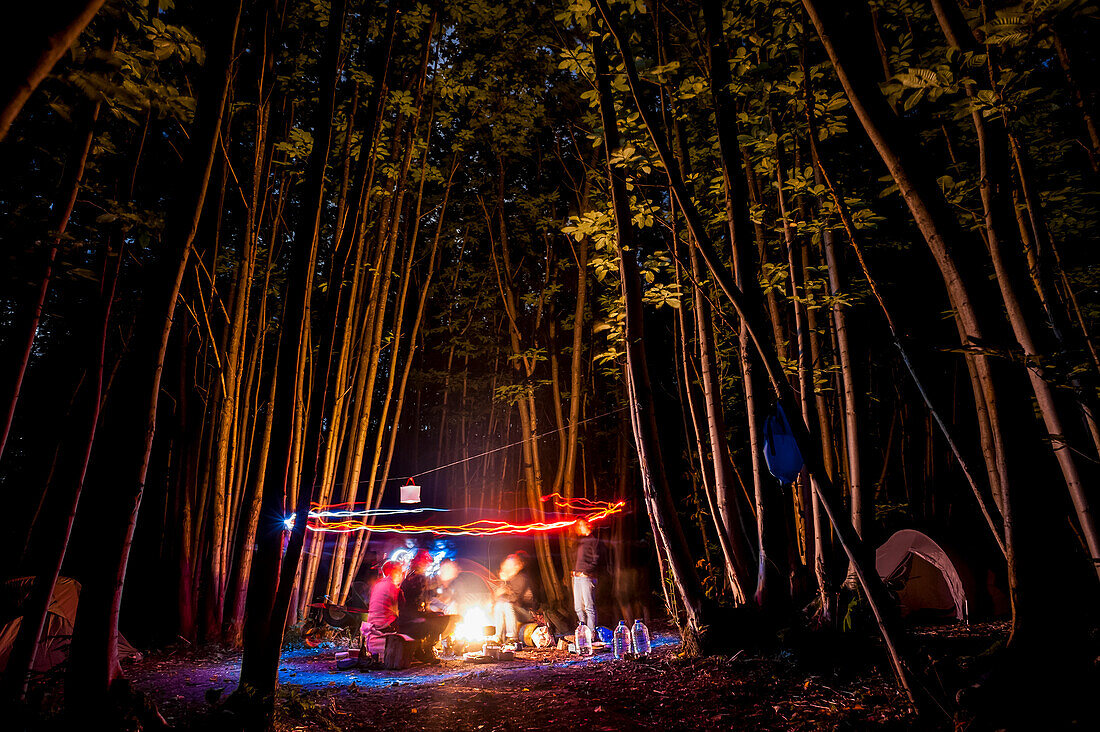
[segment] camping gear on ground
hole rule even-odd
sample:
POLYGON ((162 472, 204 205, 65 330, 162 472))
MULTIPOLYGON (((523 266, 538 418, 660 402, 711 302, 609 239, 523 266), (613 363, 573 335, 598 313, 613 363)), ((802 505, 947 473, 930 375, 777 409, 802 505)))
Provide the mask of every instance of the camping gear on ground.
POLYGON ((358 666, 360 659, 358 649, 337 649, 334 653, 334 658, 337 670, 346 670, 358 666))
POLYGON ((643 657, 649 655, 651 648, 650 635, 648 629, 640 619, 636 619, 630 631, 632 649, 635 655, 639 657, 643 657))
POLYGON ((584 656, 593 654, 592 641, 590 631, 584 623, 578 625, 575 634, 575 642, 576 652, 580 655, 584 656))
POLYGON ((484 639, 481 649, 464 653, 463 660, 468 663, 488 663, 498 661, 514 660, 514 651, 509 647, 504 646, 496 639, 497 631, 496 626, 487 625, 482 628, 484 639))
POLYGON ((894 533, 876 552, 876 570, 890 589, 896 593, 902 617, 923 622, 954 619, 965 621, 968 615, 968 597, 960 571, 965 566, 953 560, 942 546, 920 531, 905 529, 894 533))
POLYGON ((593 638, 594 643, 598 640, 599 642, 610 645, 613 639, 613 634, 611 630, 604 626, 597 626, 595 634, 593 638))
POLYGON ((544 623, 532 622, 523 624, 519 628, 519 640, 526 646, 538 648, 548 648, 554 644, 554 637, 548 626, 544 623))
POLYGON ((764 457, 770 473, 785 485, 792 483, 798 476, 803 466, 803 459, 787 418, 781 405, 777 405, 777 414, 766 419, 765 428, 764 457))
POLYGON ((356 628, 365 620, 369 603, 362 598, 369 596, 364 583, 353 582, 347 605, 340 605, 331 601, 328 595, 318 597, 308 607, 307 616, 301 631, 303 641, 310 647, 316 647, 323 639, 329 628, 346 629, 356 628))
MULTIPOLYGON (((48 672, 67 660, 70 642, 79 601, 80 583, 68 577, 58 577, 51 599, 32 670, 38 672, 48 672)), ((5 669, 21 624, 25 604, 29 597, 35 577, 22 577, 9 580, 0 585, 0 671, 5 669)), ((141 654, 120 634, 118 638, 118 649, 120 660, 141 660, 141 654)))
POLYGON ((616 660, 622 660, 631 649, 631 643, 630 632, 622 619, 614 631, 613 640, 613 655, 616 660))

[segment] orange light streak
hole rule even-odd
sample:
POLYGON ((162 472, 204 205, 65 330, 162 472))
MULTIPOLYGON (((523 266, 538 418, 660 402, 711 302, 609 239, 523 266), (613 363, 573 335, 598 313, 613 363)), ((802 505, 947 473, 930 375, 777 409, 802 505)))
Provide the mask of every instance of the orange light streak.
POLYGON ((566 500, 557 493, 542 497, 541 501, 554 500, 555 506, 569 512, 576 511, 584 515, 553 521, 544 521, 521 524, 485 519, 460 525, 408 524, 386 524, 372 525, 366 520, 371 517, 343 517, 339 520, 330 521, 324 514, 336 509, 351 512, 348 503, 337 506, 315 506, 306 527, 315 532, 348 533, 359 531, 370 531, 378 533, 417 534, 433 534, 449 536, 468 535, 476 536, 537 533, 569 528, 583 519, 591 523, 598 522, 612 515, 622 512, 625 506, 625 501, 608 502, 583 499, 566 500))

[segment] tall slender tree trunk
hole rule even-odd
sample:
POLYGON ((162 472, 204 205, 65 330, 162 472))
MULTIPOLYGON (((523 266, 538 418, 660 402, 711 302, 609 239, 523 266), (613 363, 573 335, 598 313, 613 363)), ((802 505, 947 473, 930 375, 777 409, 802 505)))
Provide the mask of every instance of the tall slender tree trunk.
POLYGON ((37 573, 28 598, 22 609, 22 620, 8 660, 1 698, 20 700, 25 693, 36 658, 49 607, 66 553, 95 439, 101 407, 104 378, 104 363, 110 318, 122 256, 122 251, 115 254, 105 251, 98 305, 88 323, 92 337, 86 352, 87 360, 85 375, 68 421, 69 431, 65 441, 73 447, 70 454, 63 449, 58 462, 59 469, 52 482, 64 497, 61 505, 68 507, 55 532, 45 544, 48 550, 47 561, 41 565, 46 569, 37 573))
MULTIPOLYGON (((1017 342, 1023 350, 1027 364, 1027 374, 1055 456, 1068 489, 1094 570, 1100 578, 1100 536, 1086 490, 1067 440, 1067 436, 1051 384, 1044 377, 1040 365, 1043 360, 1016 285, 1020 278, 1017 272, 1010 270, 1016 260, 1005 245, 1007 232, 1014 229, 1009 177, 1010 155, 1007 132, 996 117, 989 123, 975 107, 971 114, 979 150, 980 190, 985 222, 985 238, 1009 321, 1017 342)), ((955 0, 932 0, 932 4, 948 42, 959 49, 978 48, 955 0)), ((966 84, 968 97, 976 93, 973 84, 966 84)))
POLYGON ((1067 84, 1073 93, 1075 103, 1080 111, 1088 140, 1088 152, 1090 164, 1094 172, 1100 172, 1100 132, 1097 125, 1097 114, 1093 90, 1085 86, 1076 66, 1073 62, 1070 51, 1064 43, 1065 29, 1057 22, 1052 31, 1053 45, 1067 84))
POLYGON ((51 281, 56 257, 80 191, 84 173, 93 140, 101 103, 98 99, 87 109, 83 123, 75 140, 62 183, 59 187, 59 195, 54 204, 51 220, 52 240, 46 249, 40 279, 30 306, 20 351, 13 360, 13 372, 9 395, 0 419, 0 460, 3 457, 21 392, 23 380, 32 354, 51 281))
MULTIPOLYGON (((929 411, 940 430, 968 483, 989 529, 1001 552, 1005 554, 1004 536, 998 508, 986 499, 979 485, 973 469, 962 453, 940 410, 936 408, 905 347, 902 343, 892 315, 865 260, 854 223, 844 199, 834 184, 826 169, 817 149, 815 122, 811 111, 808 115, 810 131, 810 142, 816 171, 820 176, 829 192, 849 242, 885 320, 895 347, 929 411)), ((879 492, 884 485, 892 452, 899 413, 895 408, 889 426, 882 467, 873 499, 877 500, 879 492)))
POLYGON ((324 196, 327 161, 332 143, 335 96, 346 7, 346 0, 333 1, 325 33, 325 43, 320 62, 319 102, 314 114, 314 144, 303 183, 302 206, 294 242, 277 369, 282 376, 277 385, 270 464, 265 474, 261 504, 261 519, 268 522, 259 533, 247 595, 244 646, 239 691, 243 694, 255 694, 248 726, 254 729, 268 729, 273 725, 274 698, 283 633, 298 570, 317 469, 328 372, 324 355, 314 364, 313 389, 293 378, 301 362, 310 356, 308 324, 324 196), (293 454, 295 422, 293 405, 298 401, 299 388, 309 389, 313 402, 306 428, 294 523, 284 556, 282 515, 293 454))
MULTIPOLYGON (((783 374, 774 344, 770 343, 758 317, 748 308, 744 295, 723 265, 702 222, 702 218, 688 194, 681 174, 666 139, 641 99, 638 75, 629 41, 604 0, 597 0, 597 5, 621 53, 630 90, 643 123, 668 173, 679 206, 683 210, 696 245, 720 287, 747 327, 780 403, 788 414, 799 414, 797 397, 783 374)), ((793 419, 792 430, 810 471, 819 478, 822 507, 833 527, 840 544, 857 567, 857 575, 878 624, 898 679, 913 701, 917 703, 917 696, 912 686, 910 672, 903 662, 899 644, 905 637, 887 596, 886 589, 874 568, 872 559, 848 520, 834 509, 835 499, 833 487, 824 471, 820 443, 812 440, 804 420, 793 419)))
POLYGON ((0 112, 0 141, 2 141, 27 100, 104 4, 104 0, 62 0, 53 3, 39 4, 30 3, 11 7, 12 12, 5 20, 5 32, 0 43, 0 112))
POLYGON ((611 76, 602 42, 596 39, 593 46, 607 167, 610 180, 616 227, 616 250, 619 260, 619 271, 625 307, 624 337, 626 353, 625 376, 632 429, 641 473, 643 492, 659 551, 663 551, 686 611, 688 625, 684 641, 689 651, 705 648, 706 614, 703 592, 673 502, 662 457, 653 397, 645 354, 641 286, 633 242, 633 227, 624 173, 611 160, 620 147, 617 117, 611 94, 611 76))
POLYGON ((84 586, 73 635, 66 702, 74 712, 101 704, 112 681, 119 675, 118 652, 118 617, 129 554, 145 484, 156 427, 157 407, 165 357, 179 293, 206 195, 231 82, 231 71, 243 0, 218 6, 221 11, 214 13, 217 34, 208 54, 205 78, 199 95, 197 116, 188 157, 188 172, 182 187, 173 226, 169 226, 168 247, 154 281, 160 283, 161 304, 147 309, 137 324, 135 354, 132 358, 139 389, 126 406, 124 424, 133 441, 122 443, 125 448, 134 449, 133 464, 125 467, 128 487, 111 503, 110 520, 102 528, 104 555, 101 571, 84 586))
MULTIPOLYGON (((759 314, 763 312, 764 300, 759 285, 759 263, 753 255, 753 242, 758 236, 761 250, 764 244, 762 226, 752 233, 748 213, 751 197, 747 178, 753 174, 751 165, 745 163, 737 139, 739 134, 734 100, 730 90, 729 48, 722 27, 722 5, 716 0, 708 0, 702 5, 710 73, 710 83, 721 158, 725 211, 736 285, 745 294, 747 305, 759 314)), ((745 397, 747 426, 752 465, 757 527, 757 578, 753 601, 761 607, 781 607, 787 603, 787 593, 780 585, 780 577, 772 556, 783 533, 783 513, 773 493, 773 482, 762 461, 763 450, 758 413, 758 382, 748 328, 742 320, 738 333, 738 357, 745 397)), ((776 344, 780 343, 779 332, 778 306, 773 297, 772 302, 776 344)), ((680 133, 680 147, 686 145, 680 133)), ((688 158, 681 151, 681 160, 688 158)))

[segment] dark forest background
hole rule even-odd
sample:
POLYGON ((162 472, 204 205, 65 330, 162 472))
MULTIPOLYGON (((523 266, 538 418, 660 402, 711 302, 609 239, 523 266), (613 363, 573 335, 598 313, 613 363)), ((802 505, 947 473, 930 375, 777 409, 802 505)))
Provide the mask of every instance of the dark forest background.
MULTIPOLYGON (((115 632, 152 647, 184 640, 245 646, 244 681, 272 687, 285 616, 293 624, 316 595, 342 600, 376 558, 364 536, 302 533, 309 502, 395 505, 397 486, 415 477, 427 505, 461 509, 462 516, 541 516, 544 494, 629 502, 599 530, 613 552, 607 607, 626 616, 670 614, 695 651, 727 643, 731 608, 755 608, 769 625, 878 629, 896 660, 908 647, 870 556, 895 529, 917 527, 953 549, 978 589, 972 619, 1011 618, 1009 648, 1021 664, 1051 663, 1053 648, 1080 649, 1100 586, 1100 540, 1093 511, 1100 460, 1098 235, 1097 10, 1091 2, 688 0, 593 2, 286 0, 111 0, 67 5, 98 11, 29 97, 0 141, 0 474, 9 522, 0 539, 6 577, 33 575, 42 601, 59 572, 84 584, 69 673, 90 700, 119 675, 115 632), (765 423, 782 403, 807 465, 793 485, 780 485, 764 464, 765 423), (284 517, 299 513, 284 556, 284 517)), ((571 608, 567 539, 552 534, 527 541, 549 605, 571 608)), ((902 682, 920 670, 895 660, 902 682)))

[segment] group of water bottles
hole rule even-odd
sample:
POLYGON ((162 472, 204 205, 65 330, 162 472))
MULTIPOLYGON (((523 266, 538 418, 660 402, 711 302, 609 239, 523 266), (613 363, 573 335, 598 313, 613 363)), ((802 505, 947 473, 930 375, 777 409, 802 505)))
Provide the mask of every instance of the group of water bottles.
MULTIPOLYGON (((613 657, 617 659, 622 659, 628 654, 632 654, 636 657, 648 656, 651 650, 650 634, 648 628, 640 619, 636 619, 631 627, 626 626, 625 621, 621 620, 613 633, 612 643, 613 657)), ((575 644, 578 655, 593 655, 593 646, 592 631, 582 622, 577 628, 575 635, 575 644)))

